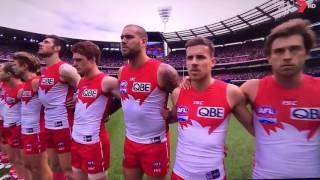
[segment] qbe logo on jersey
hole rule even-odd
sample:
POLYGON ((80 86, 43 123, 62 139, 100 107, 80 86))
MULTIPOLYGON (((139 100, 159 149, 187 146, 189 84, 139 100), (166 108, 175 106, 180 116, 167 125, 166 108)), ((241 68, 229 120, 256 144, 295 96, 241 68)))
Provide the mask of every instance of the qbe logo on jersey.
POLYGON ((177 121, 187 121, 188 119, 188 111, 189 111, 188 107, 184 106, 178 106, 177 109, 177 121))
POLYGON ((220 119, 224 117, 224 108, 222 107, 212 107, 200 106, 199 108, 198 106, 197 113, 197 117, 209 118, 220 119))
POLYGON ((132 91, 135 92, 150 92, 151 90, 151 83, 141 82, 134 82, 132 87, 132 91))
POLYGON ((319 121, 320 119, 320 107, 293 107, 295 108, 290 108, 290 115, 291 119, 300 120, 308 120, 319 121))
POLYGON ((92 97, 93 98, 97 97, 97 89, 85 89, 82 94, 83 97, 92 97))
POLYGON ((54 85, 54 78, 42 78, 41 83, 43 85, 54 85))

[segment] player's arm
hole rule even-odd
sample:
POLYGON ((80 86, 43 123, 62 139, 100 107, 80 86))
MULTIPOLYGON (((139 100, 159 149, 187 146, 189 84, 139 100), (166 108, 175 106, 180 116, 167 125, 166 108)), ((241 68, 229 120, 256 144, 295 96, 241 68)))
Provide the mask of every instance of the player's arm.
POLYGON ((40 79, 36 78, 37 79, 33 79, 31 83, 33 91, 36 92, 38 91, 40 79))
POLYGON ((177 114, 176 109, 176 105, 180 92, 180 87, 176 88, 172 91, 171 97, 172 105, 172 109, 170 110, 166 109, 162 109, 161 112, 161 114, 165 120, 169 123, 173 123, 177 122, 177 117, 176 119, 177 114))
POLYGON ((158 82, 161 89, 165 90, 165 91, 170 93, 176 88, 179 86, 179 76, 176 70, 171 66, 167 64, 163 63, 161 63, 159 68, 158 71, 158 82))
POLYGON ((61 65, 59 70, 60 76, 60 80, 64 82, 66 82, 70 85, 76 89, 81 77, 80 76, 77 72, 77 70, 72 66, 68 64, 64 64, 62 65, 61 65))
POLYGON ((118 81, 117 79, 111 76, 105 76, 102 81, 102 92, 105 93, 111 93, 113 95, 111 105, 109 110, 108 115, 110 115, 117 111, 120 107, 121 109, 120 93, 119 95, 118 81))
POLYGON ((256 98, 259 84, 259 80, 257 79, 252 79, 250 80, 249 80, 244 83, 240 86, 240 88, 245 95, 246 96, 246 100, 248 104, 253 104, 255 99, 256 98))
POLYGON ((17 93, 17 98, 20 99, 22 98, 22 95, 24 88, 20 88, 17 93))
POLYGON ((227 91, 227 96, 228 102, 230 106, 232 109, 232 111, 235 116, 239 121, 247 130, 248 132, 254 136, 254 132, 253 121, 252 115, 247 108, 246 98, 244 94, 239 87, 236 86, 231 84, 228 84, 227 91))

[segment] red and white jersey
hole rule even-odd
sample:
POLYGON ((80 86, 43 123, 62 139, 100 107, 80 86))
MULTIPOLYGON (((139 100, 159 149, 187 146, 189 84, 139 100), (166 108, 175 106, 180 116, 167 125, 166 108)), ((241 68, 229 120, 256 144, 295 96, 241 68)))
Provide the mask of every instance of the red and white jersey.
POLYGON ((166 106, 168 94, 159 88, 157 77, 158 68, 161 62, 151 59, 146 62, 137 69, 133 69, 130 64, 125 65, 122 70, 121 74, 119 78, 121 99, 127 138, 135 142, 146 144, 154 143, 154 141, 166 142, 166 137, 167 125, 160 113, 161 108, 166 106))
POLYGON ((77 143, 84 144, 94 144, 100 141, 100 134, 105 133, 104 120, 105 119, 111 103, 110 98, 111 98, 110 94, 104 94, 102 91, 102 81, 105 76, 104 72, 96 75, 90 79, 82 78, 78 85, 78 100, 76 104, 75 111, 75 118, 72 130, 72 137, 77 143))
POLYGON ((302 83, 297 88, 291 89, 285 89, 276 82, 273 76, 268 76, 260 80, 256 98, 254 102, 254 121, 256 141, 255 165, 253 172, 253 178, 257 179, 274 178, 272 179, 291 178, 303 178, 320 177, 320 93, 319 95, 320 80, 304 74, 302 83))
POLYGON ((0 82, 0 121, 3 121, 4 105, 5 103, 5 95, 4 97, 5 93, 5 89, 4 91, 5 87, 5 83, 4 82, 0 82))
POLYGON ((22 134, 32 134, 39 133, 40 131, 40 118, 42 107, 42 105, 38 97, 38 91, 34 91, 32 87, 32 81, 36 79, 36 80, 40 80, 39 79, 38 75, 25 82, 25 86, 24 86, 21 98, 22 105, 21 106, 21 130, 22 134))
POLYGON ((6 127, 17 126, 21 124, 21 100, 22 99, 18 98, 18 92, 23 88, 24 84, 22 83, 13 88, 7 85, 6 87, 5 85, 5 92, 4 96, 5 96, 4 115, 4 127, 6 127))
POLYGON ((67 108, 65 104, 67 99, 68 98, 73 96, 73 88, 68 85, 60 80, 59 68, 65 62, 59 61, 59 62, 42 70, 39 86, 38 95, 39 93, 39 98, 45 109, 45 128, 50 129, 58 129, 69 128, 69 123, 73 122, 73 112, 67 108))
POLYGON ((181 89, 176 105, 178 126, 178 141, 176 151, 176 159, 174 167, 174 172, 185 179, 205 179, 209 177, 212 179, 224 179, 225 175, 224 168, 225 137, 227 132, 229 121, 229 117, 231 110, 230 106, 227 100, 227 84, 219 80, 215 80, 205 91, 198 91, 193 88, 187 90, 185 89, 181 89))

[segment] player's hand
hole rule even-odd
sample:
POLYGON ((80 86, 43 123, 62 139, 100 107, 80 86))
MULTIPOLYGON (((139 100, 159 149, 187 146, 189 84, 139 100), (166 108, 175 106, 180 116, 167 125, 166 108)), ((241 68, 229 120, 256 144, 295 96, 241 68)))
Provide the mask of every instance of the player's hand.
POLYGON ((106 123, 111 119, 111 115, 109 115, 104 119, 104 123, 106 123))
POLYGON ((77 97, 75 94, 74 96, 67 98, 66 103, 66 107, 69 109, 74 110, 75 109, 75 105, 77 101, 77 97))
POLYGON ((162 116, 165 121, 170 121, 171 115, 169 114, 171 114, 169 109, 165 108, 162 108, 160 111, 161 116, 162 116))
POLYGON ((183 78, 179 86, 181 89, 190 89, 191 87, 191 81, 189 76, 187 76, 183 78))

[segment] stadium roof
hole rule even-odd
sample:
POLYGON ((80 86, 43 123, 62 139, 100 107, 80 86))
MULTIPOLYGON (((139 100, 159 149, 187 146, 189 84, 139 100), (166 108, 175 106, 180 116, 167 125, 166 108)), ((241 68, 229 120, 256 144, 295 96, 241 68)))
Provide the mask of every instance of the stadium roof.
POLYGON ((129 0, 119 0, 115 1, 109 0, 57 0, 53 1, 47 0, 2 0, 0 8, 0 26, 15 29, 43 34, 55 34, 65 37, 103 41, 119 41, 120 32, 124 25, 133 23, 141 25, 149 31, 163 31, 163 24, 159 15, 159 8, 171 8, 169 20, 166 25, 166 32, 170 32, 199 27, 229 18, 253 8, 268 0, 247 0, 243 1, 235 0, 203 0, 199 1, 191 0, 141 0, 137 1, 129 0))
POLYGON ((274 21, 274 20, 287 15, 294 12, 298 11, 297 5, 293 1, 285 0, 270 0, 256 7, 255 7, 248 11, 243 12, 240 14, 225 20, 214 23, 196 28, 168 33, 163 33, 163 37, 168 43, 176 41, 183 41, 191 39, 197 36, 210 37, 214 38, 214 37, 225 34, 231 34, 238 31, 248 28, 250 28, 256 25, 266 22, 274 21))

